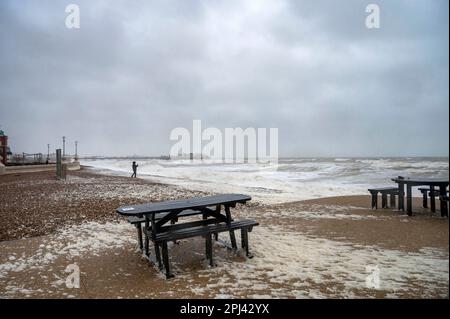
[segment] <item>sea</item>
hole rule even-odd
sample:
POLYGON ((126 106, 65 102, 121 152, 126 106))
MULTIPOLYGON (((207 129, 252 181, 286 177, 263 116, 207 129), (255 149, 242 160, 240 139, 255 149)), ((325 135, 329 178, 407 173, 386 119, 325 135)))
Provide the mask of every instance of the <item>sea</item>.
MULTIPOLYGON (((211 160, 172 160, 153 158, 127 158, 89 158, 81 159, 81 164, 92 167, 99 172, 124 176, 132 176, 131 162, 136 159, 138 165, 138 177, 151 181, 181 186, 191 189, 215 193, 239 193, 248 194, 260 202, 271 204, 334 196, 353 195, 368 195, 367 189, 371 187, 395 185, 390 179, 398 176, 413 177, 449 178, 449 157, 443 157, 348 158, 283 158, 274 163, 269 162, 259 163, 234 163, 228 164, 211 160)), ((414 196, 421 196, 418 191, 414 190, 414 196)))

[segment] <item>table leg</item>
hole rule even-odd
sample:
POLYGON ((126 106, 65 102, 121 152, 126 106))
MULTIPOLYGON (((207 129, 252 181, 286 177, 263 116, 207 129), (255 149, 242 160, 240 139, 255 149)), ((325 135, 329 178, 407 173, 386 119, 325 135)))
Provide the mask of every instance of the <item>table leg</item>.
POLYGON ((212 233, 211 235, 210 233, 206 235, 205 245, 206 247, 206 257, 209 261, 210 266, 213 267, 214 265, 213 257, 212 242, 212 233))
POLYGON ((242 228, 241 231, 242 243, 242 247, 245 249, 246 255, 248 258, 252 258, 253 257, 249 250, 248 235, 248 229, 246 228, 242 228))
POLYGON ((407 185, 407 213, 410 217, 412 214, 412 186, 408 184, 407 185))
POLYGON ((405 210, 404 205, 404 183, 400 182, 398 183, 399 187, 398 202, 398 209, 403 211, 405 210))
MULTIPOLYGON (((221 209, 221 205, 217 205, 216 208, 216 213, 219 214, 220 214, 221 209)), ((214 232, 214 237, 215 241, 218 241, 218 232, 216 232, 215 234, 214 232)))
POLYGON ((149 218, 148 216, 145 216, 144 231, 144 246, 145 256, 147 256, 148 257, 150 253, 149 252, 149 239, 147 233, 147 232, 149 228, 150 223, 149 218))
POLYGON ((168 248, 167 243, 165 240, 162 244, 162 248, 163 260, 166 272, 166 278, 168 279, 174 277, 170 270, 170 263, 168 253, 168 248))
MULTIPOLYGON (((237 245, 234 230, 231 230, 229 231, 231 244, 233 249, 236 250, 237 250, 237 245)), ((226 204, 225 209, 227 219, 227 223, 231 223, 232 221, 230 210, 229 206, 227 205, 226 204)))
POLYGON ((382 196, 382 207, 383 209, 387 208, 387 193, 384 193, 383 191, 382 196))
POLYGON ((430 186, 430 200, 431 212, 435 212, 436 211, 435 202, 435 190, 434 186, 430 186))
POLYGON ((136 226, 138 238, 139 247, 141 252, 143 251, 143 244, 142 231, 142 227, 141 223, 137 223, 136 226))
MULTIPOLYGON (((161 254, 160 250, 159 245, 155 240, 157 231, 155 214, 152 214, 151 217, 151 229, 152 239, 154 243, 154 247, 155 255, 158 265, 158 266, 160 270, 164 267, 163 266, 161 259, 161 254)), ((146 220, 147 222, 147 218, 146 216, 146 220)))
MULTIPOLYGON (((172 224, 170 225, 174 225, 176 223, 176 219, 171 219, 170 223, 172 224)), ((174 239, 173 243, 175 244, 179 244, 176 239, 175 241, 174 239)))
POLYGON ((428 195, 426 190, 424 191, 422 191, 423 197, 423 208, 428 208, 428 195))
POLYGON ((155 256, 158 264, 158 268, 161 270, 163 269, 163 265, 161 259, 161 255, 159 245, 158 243, 154 242, 154 244, 155 256))
POLYGON ((377 192, 371 192, 372 210, 373 209, 377 209, 377 192))
POLYGON ((442 185, 438 188, 440 188, 440 203, 441 217, 442 217, 448 216, 448 212, 447 201, 442 197, 445 197, 447 193, 446 186, 444 185, 442 185))
POLYGON ((396 195, 392 193, 390 195, 390 208, 395 209, 396 201, 395 199, 396 195))

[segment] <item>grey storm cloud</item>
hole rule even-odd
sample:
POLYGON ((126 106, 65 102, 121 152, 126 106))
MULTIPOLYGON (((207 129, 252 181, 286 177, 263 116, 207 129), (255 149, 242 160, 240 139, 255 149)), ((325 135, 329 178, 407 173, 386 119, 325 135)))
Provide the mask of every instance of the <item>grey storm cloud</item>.
POLYGON ((45 152, 48 142, 55 148, 61 145, 61 136, 67 136, 70 153, 74 139, 78 140, 81 155, 167 155, 173 142, 169 140, 170 131, 176 127, 191 128, 193 119, 201 119, 203 127, 278 127, 280 156, 448 156, 449 104, 448 0, 330 1, 224 1, 26 1, 0 1, 0 126, 9 136, 12 150, 18 152, 45 152), (366 7, 371 2, 380 6, 381 29, 369 29, 365 27, 366 7), (81 29, 67 29, 65 7, 71 3, 79 4, 81 29))

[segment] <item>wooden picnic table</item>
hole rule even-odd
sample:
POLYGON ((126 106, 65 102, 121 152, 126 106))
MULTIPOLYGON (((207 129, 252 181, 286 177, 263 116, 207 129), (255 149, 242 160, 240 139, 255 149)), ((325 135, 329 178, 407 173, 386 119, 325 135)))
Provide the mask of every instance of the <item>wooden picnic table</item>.
POLYGON ((242 233, 242 245, 246 250, 247 256, 251 256, 248 250, 248 238, 247 232, 259 223, 249 220, 234 221, 232 218, 230 208, 234 208, 238 203, 244 204, 252 198, 242 194, 224 194, 195 198, 151 203, 121 207, 116 210, 119 214, 130 217, 137 218, 143 218, 144 226, 144 250, 147 257, 149 257, 149 240, 153 241, 155 252, 156 262, 162 270, 162 265, 159 246, 162 246, 163 259, 167 277, 173 277, 170 271, 167 247, 167 241, 174 241, 178 239, 199 236, 206 236, 206 241, 207 257, 213 266, 212 255, 211 233, 215 235, 216 241, 218 232, 229 231, 232 249, 237 249, 236 239, 234 232, 235 229, 241 229, 242 233), (181 223, 175 224, 180 217, 197 215, 202 215, 202 220, 181 223), (224 207, 224 215, 221 211, 222 206, 224 207), (185 213, 189 210, 189 214, 185 213))
POLYGON ((196 209, 200 210, 208 206, 225 205, 234 207, 238 203, 245 203, 251 200, 251 197, 243 194, 224 194, 220 195, 217 195, 195 198, 179 200, 173 200, 160 202, 156 202, 137 205, 120 207, 116 210, 119 214, 127 216, 138 216, 151 215, 156 213, 177 211, 178 212, 189 209, 196 209))
MULTIPOLYGON (((434 211, 435 209, 435 196, 434 194, 435 188, 438 188, 441 196, 446 196, 447 192, 447 188, 449 185, 449 178, 430 178, 412 177, 406 178, 400 176, 391 180, 398 184, 399 191, 398 206, 398 210, 405 210, 404 204, 405 186, 406 184, 406 200, 407 206, 406 210, 408 215, 412 216, 412 187, 421 186, 427 186, 430 188, 431 204, 431 210, 434 211)), ((444 216, 448 214, 447 205, 447 201, 441 201, 441 215, 444 216)))

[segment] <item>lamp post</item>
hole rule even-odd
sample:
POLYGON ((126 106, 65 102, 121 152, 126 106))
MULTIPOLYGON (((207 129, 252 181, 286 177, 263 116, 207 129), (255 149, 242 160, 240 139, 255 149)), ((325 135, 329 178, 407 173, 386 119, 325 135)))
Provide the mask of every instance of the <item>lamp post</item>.
POLYGON ((77 147, 78 141, 75 141, 75 159, 77 162, 78 158, 77 151, 77 147))
POLYGON ((48 149, 47 158, 47 163, 49 161, 50 157, 49 158, 50 148, 50 144, 47 144, 48 149))
POLYGON ((62 158, 65 159, 65 143, 66 137, 64 136, 62 137, 63 143, 63 153, 62 158))

